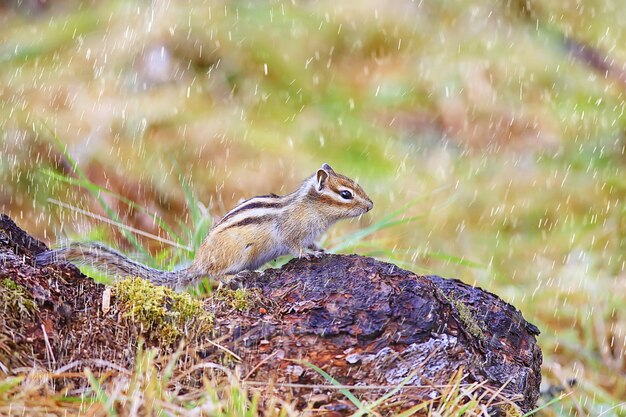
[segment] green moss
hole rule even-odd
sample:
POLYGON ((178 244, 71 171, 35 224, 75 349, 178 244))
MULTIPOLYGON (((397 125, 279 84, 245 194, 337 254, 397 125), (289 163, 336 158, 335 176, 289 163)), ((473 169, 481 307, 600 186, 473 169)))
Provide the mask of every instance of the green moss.
POLYGON ((454 291, 448 296, 439 289, 439 293, 457 310, 460 321, 466 331, 479 340, 483 340, 485 336, 471 308, 455 297, 454 291))
POLYGON ((500 415, 504 417, 521 417, 523 414, 521 410, 518 406, 513 403, 506 403, 499 405, 499 415, 500 415))
POLYGON ((245 311, 250 309, 252 305, 256 304, 260 299, 260 294, 255 290, 240 288, 234 290, 222 287, 217 291, 215 293, 214 298, 219 301, 224 302, 225 304, 238 311, 245 311))
POLYGON ((189 293, 178 293, 166 287, 158 286, 140 278, 133 277, 118 281, 113 287, 120 307, 123 313, 123 317, 127 318, 140 327, 141 332, 148 337, 157 339, 163 344, 170 345, 184 336, 191 337, 209 330, 213 322, 213 316, 204 310, 202 302, 193 298, 189 293))
POLYGON ((0 281, 0 309, 3 311, 13 315, 18 314, 25 314, 26 316, 30 316, 39 309, 34 301, 23 287, 7 277, 0 281))

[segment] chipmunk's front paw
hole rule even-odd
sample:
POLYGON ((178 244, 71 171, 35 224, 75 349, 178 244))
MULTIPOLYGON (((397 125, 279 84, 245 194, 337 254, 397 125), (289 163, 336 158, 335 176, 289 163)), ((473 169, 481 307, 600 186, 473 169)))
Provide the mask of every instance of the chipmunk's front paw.
POLYGON ((321 248, 320 248, 316 245, 312 245, 307 248, 309 253, 315 258, 320 258, 325 255, 325 250, 321 248))
POLYGON ((319 250, 310 250, 302 254, 301 257, 306 259, 307 260, 311 260, 319 258, 320 258, 326 253, 322 250, 317 249, 319 250))

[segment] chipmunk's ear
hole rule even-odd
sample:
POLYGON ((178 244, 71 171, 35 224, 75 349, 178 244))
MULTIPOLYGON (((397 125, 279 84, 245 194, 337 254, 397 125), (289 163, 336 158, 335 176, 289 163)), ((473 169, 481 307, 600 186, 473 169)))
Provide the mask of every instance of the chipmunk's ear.
POLYGON ((324 163, 320 169, 325 171, 330 174, 334 174, 335 173, 331 166, 326 163, 324 163))
POLYGON ((328 166, 325 164, 317 171, 316 175, 317 181, 317 187, 318 191, 321 191, 326 185, 327 180, 330 175, 330 174, 325 168, 324 170, 324 166, 328 166))

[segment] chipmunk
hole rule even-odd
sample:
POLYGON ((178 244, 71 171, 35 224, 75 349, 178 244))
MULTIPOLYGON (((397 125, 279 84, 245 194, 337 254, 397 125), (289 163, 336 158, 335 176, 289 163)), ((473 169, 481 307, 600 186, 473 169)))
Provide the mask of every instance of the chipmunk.
POLYGON ((206 276, 219 279, 227 275, 233 275, 245 270, 253 270, 273 259, 286 254, 309 259, 322 256, 324 251, 315 245, 316 239, 338 220, 362 215, 373 208, 372 201, 359 185, 347 177, 337 173, 327 164, 323 164, 317 172, 305 180, 295 192, 282 196, 272 194, 254 197, 244 201, 232 209, 214 225, 201 245, 191 265, 185 269, 169 272, 156 269, 138 263, 111 249, 96 243, 73 243, 68 246, 38 254, 36 258, 36 265, 46 265, 59 260, 73 261, 90 265, 118 276, 139 276, 156 284, 181 289, 194 283, 206 276))

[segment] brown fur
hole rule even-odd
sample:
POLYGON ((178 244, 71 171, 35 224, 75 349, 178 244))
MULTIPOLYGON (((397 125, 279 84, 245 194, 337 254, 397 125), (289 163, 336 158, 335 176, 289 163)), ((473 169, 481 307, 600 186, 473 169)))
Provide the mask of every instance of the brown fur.
POLYGON ((158 284, 179 288, 189 285, 204 276, 218 277, 236 273, 248 269, 256 269, 268 261, 285 254, 301 257, 320 256, 322 252, 315 246, 315 240, 337 220, 362 215, 374 206, 361 187, 349 178, 337 173, 325 163, 314 175, 306 179, 296 191, 285 196, 269 195, 249 199, 234 208, 215 224, 198 250, 191 266, 180 271, 168 272, 154 269, 133 261, 111 249, 95 243, 77 243, 38 255, 37 262, 43 264, 63 259, 91 264, 119 276, 133 275, 148 279, 158 284), (349 189, 354 196, 350 199, 343 199, 339 193, 341 187, 349 189))

